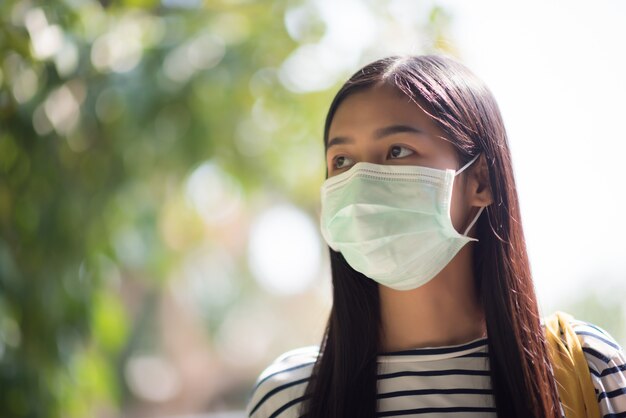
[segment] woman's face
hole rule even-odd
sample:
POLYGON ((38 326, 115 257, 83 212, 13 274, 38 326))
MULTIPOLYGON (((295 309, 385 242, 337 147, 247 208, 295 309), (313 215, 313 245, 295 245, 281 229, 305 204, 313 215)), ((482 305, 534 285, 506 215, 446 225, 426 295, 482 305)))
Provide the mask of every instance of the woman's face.
MULTIPOLYGON (((395 165, 416 165, 439 169, 460 169, 456 149, 451 143, 441 137, 447 136, 424 111, 396 88, 386 85, 379 85, 350 95, 338 107, 330 125, 326 155, 326 161, 329 178, 346 171, 358 162, 395 165)), ((468 216, 477 212, 470 210, 470 198, 466 194, 465 176, 476 163, 455 177, 450 213, 453 225, 458 232, 462 233, 471 220, 468 216)))

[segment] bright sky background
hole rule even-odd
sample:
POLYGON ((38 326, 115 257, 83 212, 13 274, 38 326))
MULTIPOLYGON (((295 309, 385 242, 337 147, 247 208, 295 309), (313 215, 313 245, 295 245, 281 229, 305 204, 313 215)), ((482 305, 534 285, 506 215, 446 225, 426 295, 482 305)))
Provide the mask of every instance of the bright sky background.
POLYGON ((489 85, 499 103, 510 139, 529 253, 541 306, 547 312, 557 307, 559 301, 599 286, 605 294, 619 292, 626 297, 626 207, 625 172, 626 135, 622 124, 626 118, 626 3, 619 1, 544 1, 506 2, 475 0, 470 2, 446 0, 441 3, 454 15, 449 35, 462 53, 462 60, 489 85))

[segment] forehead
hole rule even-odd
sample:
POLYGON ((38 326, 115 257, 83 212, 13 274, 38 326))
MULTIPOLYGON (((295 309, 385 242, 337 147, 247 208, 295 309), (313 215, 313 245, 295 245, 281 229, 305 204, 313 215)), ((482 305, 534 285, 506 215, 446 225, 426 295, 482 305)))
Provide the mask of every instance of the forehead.
POLYGON ((348 134, 348 131, 376 129, 382 125, 401 124, 410 125, 420 129, 434 136, 444 135, 432 118, 408 97, 395 87, 383 84, 353 93, 343 100, 337 109, 329 128, 329 136, 348 134))

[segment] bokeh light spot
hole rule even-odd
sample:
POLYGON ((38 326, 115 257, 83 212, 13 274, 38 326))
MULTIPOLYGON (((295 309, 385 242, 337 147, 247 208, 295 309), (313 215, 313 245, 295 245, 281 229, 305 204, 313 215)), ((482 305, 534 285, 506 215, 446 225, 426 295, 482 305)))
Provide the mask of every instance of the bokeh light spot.
POLYGON ((303 292, 311 286, 317 276, 320 267, 321 255, 319 238, 313 222, 308 215, 296 207, 289 205, 280 205, 263 212, 254 222, 251 228, 248 252, 248 258, 250 269, 260 285, 271 293, 289 295, 303 292))
POLYGON ((154 355, 138 355, 130 358, 126 365, 124 372, 126 380, 130 389, 137 397, 154 402, 164 402, 174 397, 180 390, 180 380, 179 375, 175 367, 168 361, 164 358, 154 355))
POLYGON ((206 223, 211 224, 222 221, 234 214, 239 210, 241 202, 241 190, 239 184, 222 170, 214 162, 205 162, 195 169, 189 177, 186 184, 186 191, 187 199, 206 223))
POLYGON ((112 31, 101 36, 94 41, 91 51, 91 59, 92 63, 96 69, 102 72, 113 72, 122 73, 131 71, 141 60, 143 53, 143 47, 140 41, 142 32, 140 26, 135 22, 129 19, 128 21, 120 25, 112 31))

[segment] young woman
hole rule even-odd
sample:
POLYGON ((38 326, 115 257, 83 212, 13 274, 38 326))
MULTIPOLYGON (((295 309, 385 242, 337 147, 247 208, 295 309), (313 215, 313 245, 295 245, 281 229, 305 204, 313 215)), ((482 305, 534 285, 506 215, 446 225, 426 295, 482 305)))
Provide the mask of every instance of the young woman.
MULTIPOLYGON (((338 92, 328 111, 324 133, 328 177, 322 187, 321 231, 330 251, 333 287, 333 304, 321 347, 306 347, 283 354, 261 374, 247 407, 251 418, 280 417, 360 417, 410 416, 431 417, 561 417, 563 413, 537 305, 526 250, 507 136, 496 101, 486 86, 461 63, 444 55, 385 57, 358 70, 338 92)), ((626 362, 624 353, 611 336, 596 326, 572 318, 571 324, 582 346, 594 389, 600 412, 604 417, 626 417, 626 362)))

